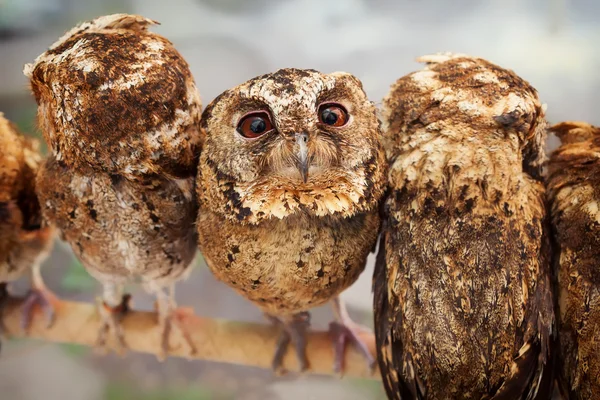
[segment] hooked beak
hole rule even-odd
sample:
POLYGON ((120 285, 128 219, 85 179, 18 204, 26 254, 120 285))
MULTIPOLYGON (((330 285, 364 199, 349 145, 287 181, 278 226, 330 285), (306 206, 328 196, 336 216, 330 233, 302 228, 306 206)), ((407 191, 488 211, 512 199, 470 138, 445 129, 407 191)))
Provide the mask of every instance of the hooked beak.
POLYGON ((297 145, 298 149, 297 156, 297 167, 305 184, 307 182, 308 178, 309 159, 308 154, 308 135, 305 133, 295 133, 295 141, 297 145))

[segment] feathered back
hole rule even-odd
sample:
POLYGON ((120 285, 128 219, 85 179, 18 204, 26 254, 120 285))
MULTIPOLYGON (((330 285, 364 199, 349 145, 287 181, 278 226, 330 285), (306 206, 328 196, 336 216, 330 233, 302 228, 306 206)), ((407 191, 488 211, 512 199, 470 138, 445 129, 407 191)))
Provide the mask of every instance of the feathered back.
POLYGON ((199 125, 201 109, 200 98, 187 63, 168 40, 147 30, 156 22, 137 15, 117 14, 98 18, 81 24, 68 32, 32 63, 25 66, 24 73, 30 78, 31 88, 38 104, 38 122, 54 156, 59 161, 76 168, 91 168, 113 174, 121 174, 132 178, 141 174, 158 173, 176 176, 188 176, 196 171, 198 151, 202 141, 202 132, 199 125))
POLYGON ((543 147, 546 126, 543 107, 534 88, 512 72, 475 57, 441 54, 419 58, 427 63, 425 68, 398 79, 384 100, 383 121, 386 153, 390 163, 388 195, 385 200, 383 230, 373 281, 376 340, 383 379, 389 398, 404 399, 546 399, 552 388, 552 365, 550 353, 554 324, 553 304, 550 284, 549 251, 541 167, 545 158, 543 147))

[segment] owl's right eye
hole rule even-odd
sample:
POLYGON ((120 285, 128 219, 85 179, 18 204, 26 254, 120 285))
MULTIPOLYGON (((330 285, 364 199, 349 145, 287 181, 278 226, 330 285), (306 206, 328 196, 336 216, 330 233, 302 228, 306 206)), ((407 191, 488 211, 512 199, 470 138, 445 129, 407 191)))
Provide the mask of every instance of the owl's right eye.
POLYGON ((270 131, 273 130, 273 125, 271 122, 270 117, 268 113, 263 111, 249 113, 243 116, 238 124, 237 131, 243 136, 247 138, 257 138, 270 131))

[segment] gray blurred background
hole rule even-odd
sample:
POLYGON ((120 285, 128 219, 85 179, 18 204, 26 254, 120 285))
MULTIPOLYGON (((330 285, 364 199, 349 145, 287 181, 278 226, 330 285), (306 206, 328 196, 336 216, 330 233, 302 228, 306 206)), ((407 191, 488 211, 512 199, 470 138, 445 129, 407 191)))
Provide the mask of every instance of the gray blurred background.
MULTIPOLYGON (((583 120, 600 126, 600 2, 596 0, 493 0, 485 2, 473 0, 203 0, 124 0, 0 0, 0 109, 30 135, 39 135, 34 124, 35 105, 22 72, 23 64, 34 59, 75 23, 101 15, 119 12, 139 13, 162 23, 153 30, 171 39, 189 62, 205 105, 222 91, 254 76, 283 67, 315 68, 325 73, 343 69, 360 77, 371 99, 378 104, 394 80, 418 68, 415 57, 439 51, 454 51, 480 56, 514 70, 537 88, 548 109, 549 121, 583 120)), ((229 365, 172 359, 160 364, 151 356, 132 354, 123 359, 113 356, 99 357, 82 347, 53 345, 30 341, 12 341, 6 345, 0 361, 0 399, 34 400, 292 399, 384 399, 378 382, 318 377, 273 378, 269 371, 229 365)), ((253 321, 263 321, 260 312, 223 285, 214 280, 200 259, 190 279, 178 286, 178 303, 193 306, 198 314, 253 321)), ((58 242, 43 271, 48 286, 62 297, 90 301, 99 293, 97 285, 74 259, 69 248, 58 242)), ((373 259, 359 281, 343 295, 355 320, 372 325, 370 281, 373 259)), ((132 285, 136 308, 152 309, 152 300, 138 288, 132 285)), ((314 326, 324 329, 332 314, 327 307, 313 312, 314 326)), ((25 292, 28 282, 17 282, 14 291, 25 292)))

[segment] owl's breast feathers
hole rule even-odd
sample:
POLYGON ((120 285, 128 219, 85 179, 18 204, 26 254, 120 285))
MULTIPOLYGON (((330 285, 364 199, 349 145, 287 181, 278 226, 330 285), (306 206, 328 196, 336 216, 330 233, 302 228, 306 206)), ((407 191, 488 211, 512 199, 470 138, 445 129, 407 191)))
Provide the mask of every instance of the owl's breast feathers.
POLYGON ((144 181, 130 181, 120 176, 99 173, 89 174, 71 170, 52 156, 42 165, 38 178, 38 191, 45 217, 59 227, 64 238, 91 273, 103 281, 112 275, 116 280, 123 281, 135 276, 141 276, 146 280, 173 280, 183 275, 192 261, 196 251, 196 237, 194 226, 197 209, 193 188, 193 177, 176 180, 155 175, 146 177, 144 181))
POLYGON ((201 212, 197 221, 200 246, 209 267, 215 275, 263 310, 273 315, 291 315, 324 304, 352 284, 364 269, 366 259, 376 241, 380 225, 380 217, 376 211, 358 214, 349 218, 323 217, 309 217, 302 215, 293 215, 281 219, 272 218, 257 224, 241 224, 227 220, 209 211, 201 212))

